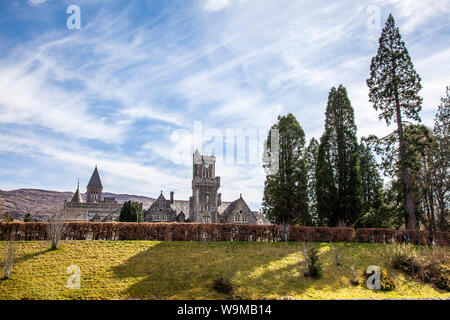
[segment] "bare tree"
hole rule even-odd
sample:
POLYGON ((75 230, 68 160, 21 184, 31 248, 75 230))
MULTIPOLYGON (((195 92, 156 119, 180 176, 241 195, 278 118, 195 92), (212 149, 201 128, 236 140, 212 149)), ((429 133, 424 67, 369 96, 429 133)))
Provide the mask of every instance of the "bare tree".
POLYGON ((9 279, 11 275, 13 266, 14 265, 15 251, 15 244, 13 241, 9 241, 7 248, 7 251, 5 256, 4 265, 4 279, 9 279))
POLYGON ((48 223, 48 231, 52 249, 57 249, 62 238, 64 232, 66 228, 66 217, 67 219, 66 209, 64 208, 62 209, 60 208, 55 210, 54 214, 49 218, 48 223))

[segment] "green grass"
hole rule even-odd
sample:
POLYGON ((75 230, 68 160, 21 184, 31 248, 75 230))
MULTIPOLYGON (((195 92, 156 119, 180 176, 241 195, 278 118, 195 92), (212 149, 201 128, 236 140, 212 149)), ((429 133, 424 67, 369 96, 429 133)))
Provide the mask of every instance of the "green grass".
MULTIPOLYGON (((49 251, 49 242, 16 242, 16 260, 11 278, 7 280, 0 280, 0 299, 227 299, 232 298, 255 299, 373 299, 396 298, 450 298, 450 293, 439 290, 430 285, 415 281, 392 269, 388 260, 386 245, 376 244, 339 243, 335 244, 309 244, 320 248, 320 259, 323 264, 324 277, 318 280, 303 277, 301 243, 203 242, 104 241, 63 241, 59 249, 49 251), (359 286, 352 286, 349 281, 352 275, 349 268, 354 264, 361 275, 368 266, 373 264, 388 269, 399 287, 393 292, 375 292, 367 289, 364 282, 359 286), (236 288, 233 296, 217 293, 213 288, 213 281, 222 276, 230 276, 236 288), (72 264, 81 268, 81 289, 66 289, 67 268, 72 264), (343 249, 343 262, 341 266, 335 266, 334 251, 337 246, 343 249)), ((7 247, 7 242, 0 242, 1 269, 7 247)))

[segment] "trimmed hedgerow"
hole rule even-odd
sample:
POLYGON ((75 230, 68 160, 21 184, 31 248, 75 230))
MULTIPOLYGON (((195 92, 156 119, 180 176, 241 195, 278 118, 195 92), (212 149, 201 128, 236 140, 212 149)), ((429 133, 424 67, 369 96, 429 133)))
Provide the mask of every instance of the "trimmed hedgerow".
MULTIPOLYGON (((135 223, 125 222, 121 223, 111 222, 68 222, 63 235, 62 239, 69 240, 146 240, 173 241, 265 241, 274 242, 281 241, 280 232, 280 227, 276 225, 213 224, 189 223, 135 223)), ((403 242, 407 239, 409 243, 425 245, 430 245, 429 233, 425 231, 378 229, 365 229, 316 227, 290 226, 289 240, 295 242, 362 242, 387 243, 392 241, 403 242)), ((48 228, 45 222, 30 223, 18 222, 0 222, 0 240, 48 240, 48 228)), ((450 234, 446 232, 437 232, 434 240, 437 245, 450 246, 450 234)))
POLYGON ((290 241, 301 242, 352 242, 353 237, 354 228, 346 228, 316 227, 290 226, 289 237, 290 241))
MULTIPOLYGON (((359 229, 356 229, 355 235, 353 241, 357 242, 380 243, 388 243, 394 241, 403 243, 404 242, 410 243, 418 245, 431 245, 430 241, 429 232, 424 230, 399 230, 376 228, 368 229, 370 228, 363 228, 359 229)), ((434 239, 435 244, 443 246, 450 246, 450 234, 447 232, 436 232, 434 239)))
MULTIPOLYGON (((178 223, 125 223, 68 222, 65 229, 62 239, 69 240, 149 240, 174 241, 279 241, 279 227, 274 225, 254 225, 220 224, 178 223)), ((47 223, 28 223, 18 222, 16 223, 0 223, 0 240, 48 240, 47 223)))

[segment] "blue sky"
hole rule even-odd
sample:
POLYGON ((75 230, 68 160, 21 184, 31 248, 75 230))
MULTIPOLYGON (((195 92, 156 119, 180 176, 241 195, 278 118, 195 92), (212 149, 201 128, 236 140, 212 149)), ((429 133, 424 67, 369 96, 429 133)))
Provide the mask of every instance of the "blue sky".
POLYGON ((441 97, 450 83, 450 3, 444 0, 303 1, 297 0, 182 0, 140 1, 11 0, 0 2, 0 156, 0 189, 37 188, 74 192, 78 178, 83 192, 94 167, 98 165, 105 191, 136 194, 156 197, 162 189, 166 195, 173 190, 177 199, 187 199, 191 193, 192 163, 191 152, 197 147, 218 157, 216 172, 221 178, 223 200, 235 200, 241 192, 253 209, 260 208, 265 175, 259 163, 250 162, 248 155, 234 154, 239 148, 229 144, 219 152, 217 146, 223 145, 218 136, 226 135, 226 129, 257 131, 257 136, 246 139, 248 145, 253 138, 259 147, 264 136, 279 114, 293 113, 304 129, 308 139, 322 135, 327 94, 332 86, 346 85, 354 108, 359 136, 382 135, 391 131, 378 118, 368 100, 367 80, 371 56, 375 55, 382 26, 390 12, 394 14, 417 70, 422 77, 424 105, 421 115, 424 123, 431 126, 441 97), (68 30, 66 7, 77 4, 81 11, 81 29, 68 30), (200 147, 194 132, 195 123, 217 138, 206 137, 200 147), (224 150, 227 155, 233 154, 232 161, 224 162, 224 150))

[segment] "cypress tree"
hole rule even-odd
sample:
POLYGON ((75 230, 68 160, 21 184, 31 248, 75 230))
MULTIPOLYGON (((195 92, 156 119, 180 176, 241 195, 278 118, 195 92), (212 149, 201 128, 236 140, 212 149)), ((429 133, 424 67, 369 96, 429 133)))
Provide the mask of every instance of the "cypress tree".
POLYGON ((325 131, 321 138, 318 153, 316 172, 316 189, 318 216, 321 224, 332 226, 345 226, 353 224, 358 218, 361 212, 360 189, 360 182, 358 169, 359 159, 359 153, 356 133, 357 129, 354 120, 354 112, 344 86, 340 85, 337 89, 333 87, 329 94, 326 112, 325 131))
MULTIPOLYGON (((303 156, 305 141, 304 131, 296 119, 291 113, 286 116, 278 116, 278 122, 272 126, 265 144, 266 154, 276 152, 276 148, 272 143, 272 134, 274 134, 274 130, 278 130, 279 140, 279 146, 277 154, 273 155, 278 157, 278 169, 273 172, 267 172, 266 177, 262 207, 265 215, 272 222, 281 225, 283 233, 287 237, 290 224, 294 224, 311 225, 311 217, 308 212, 307 191, 307 178, 305 162, 303 156)), ((266 156, 263 161, 266 171, 272 165, 266 156)))
POLYGON ((383 191, 383 180, 378 169, 378 167, 373 154, 369 145, 368 145, 363 138, 360 144, 360 164, 359 168, 361 184, 361 206, 363 215, 371 209, 377 209, 382 205, 383 191))
POLYGON ((422 99, 418 94, 421 88, 421 80, 414 67, 408 52, 400 34, 399 29, 395 24, 394 17, 390 15, 382 32, 379 42, 379 46, 377 54, 372 60, 370 77, 367 82, 370 100, 373 104, 375 110, 380 111, 379 118, 385 120, 388 126, 394 120, 397 126, 394 139, 389 138, 387 144, 398 143, 397 158, 398 156, 398 172, 402 185, 403 206, 405 211, 406 225, 407 229, 416 229, 416 218, 414 212, 414 199, 410 174, 410 169, 406 153, 407 147, 405 144, 404 129, 404 124, 405 118, 421 122, 419 114, 421 109, 422 99))
POLYGON ((309 143, 305 151, 305 160, 307 172, 307 187, 308 201, 309 211, 314 223, 318 222, 317 210, 316 183, 316 171, 319 142, 314 138, 312 138, 309 143))

